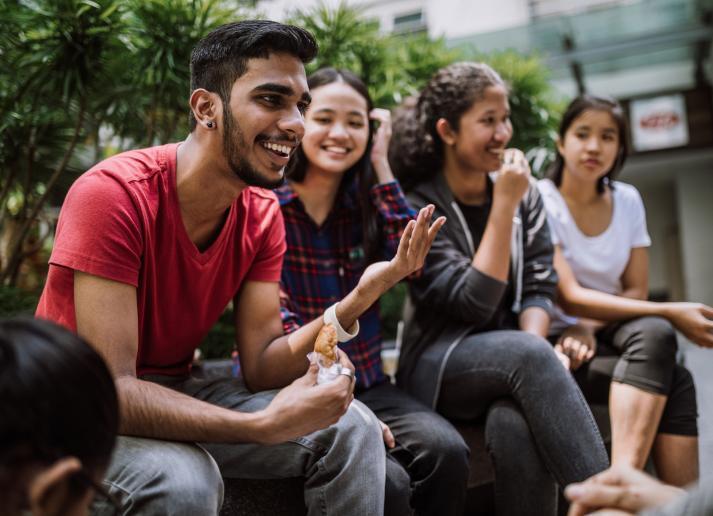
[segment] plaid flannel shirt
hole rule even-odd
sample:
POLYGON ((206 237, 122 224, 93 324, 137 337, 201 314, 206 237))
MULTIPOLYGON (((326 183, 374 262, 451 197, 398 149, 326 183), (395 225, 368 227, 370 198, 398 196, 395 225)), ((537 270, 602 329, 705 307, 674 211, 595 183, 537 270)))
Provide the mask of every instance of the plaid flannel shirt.
MULTIPOLYGON (((318 227, 306 212, 302 203, 288 183, 276 190, 282 210, 286 228, 287 250, 284 260, 281 283, 281 314, 284 332, 289 333, 323 314, 324 310, 347 295, 357 284, 366 267, 362 238, 361 207, 357 197, 358 185, 354 181, 335 201, 334 206, 322 226, 318 227)), ((378 301, 359 318, 360 334, 340 347, 355 365, 357 388, 361 390, 384 381, 380 353, 382 340, 378 301)), ((401 235, 407 224, 417 213, 408 204, 398 182, 374 185, 370 191, 370 199, 379 216, 384 239, 383 246, 384 259, 391 259, 397 250, 401 235)))

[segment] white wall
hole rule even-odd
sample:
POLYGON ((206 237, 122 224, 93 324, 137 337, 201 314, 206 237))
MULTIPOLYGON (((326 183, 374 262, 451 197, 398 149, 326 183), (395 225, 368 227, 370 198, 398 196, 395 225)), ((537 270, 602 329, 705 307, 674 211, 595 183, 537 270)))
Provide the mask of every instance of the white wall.
MULTIPOLYGON (((495 9, 491 0, 347 0, 348 5, 362 7, 366 18, 379 18, 383 32, 391 32, 394 16, 410 13, 420 9, 424 11, 430 34, 437 37, 442 35, 453 38, 480 32, 489 32, 516 26, 526 25, 529 21, 528 0, 499 0, 495 9)), ((257 9, 271 19, 284 20, 288 13, 298 8, 304 10, 319 4, 321 0, 261 0, 257 9)), ((323 0, 323 4, 333 7, 338 6, 341 0, 323 0)))
POLYGON ((489 32, 529 24, 529 10, 527 0, 498 0, 494 2, 490 0, 429 0, 427 10, 429 34, 436 37, 443 36, 454 38, 485 32, 489 32))
POLYGON ((680 231, 678 220, 676 185, 674 179, 668 179, 658 182, 654 182, 639 184, 635 181, 631 183, 638 188, 642 196, 646 208, 647 226, 652 242, 649 252, 649 291, 655 294, 666 293, 671 300, 681 300, 685 298, 682 272, 682 263, 680 237, 680 231))
POLYGON ((700 302, 713 306, 713 159, 711 159, 705 168, 692 172, 682 173, 678 180, 678 205, 684 267, 684 278, 688 299, 700 302))
MULTIPOLYGON (((380 21, 381 31, 390 32, 393 27, 393 20, 395 16, 411 13, 420 9, 426 12, 428 0, 345 0, 348 5, 362 8, 364 19, 375 18, 380 21)), ((258 4, 258 10, 270 19, 282 21, 292 12, 298 9, 307 10, 321 3, 335 9, 343 0, 261 0, 258 4)))

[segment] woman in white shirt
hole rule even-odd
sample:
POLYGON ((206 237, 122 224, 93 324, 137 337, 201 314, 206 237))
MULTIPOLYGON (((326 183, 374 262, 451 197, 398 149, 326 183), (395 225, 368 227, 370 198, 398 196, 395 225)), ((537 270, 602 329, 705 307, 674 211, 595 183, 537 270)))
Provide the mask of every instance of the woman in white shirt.
POLYGON ((557 142, 558 156, 546 179, 538 183, 546 208, 555 250, 555 268, 559 276, 558 289, 559 316, 551 323, 555 346, 570 358, 572 370, 589 401, 608 397, 612 435, 612 464, 643 468, 651 451, 659 475, 665 482, 681 486, 698 479, 697 409, 693 381, 687 370, 676 363, 677 341, 672 325, 698 344, 713 348, 713 309, 699 303, 648 303, 648 247, 650 243, 642 200, 635 187, 612 180, 625 161, 627 151, 625 118, 620 105, 613 100, 585 95, 577 98, 571 103, 563 117, 557 142))

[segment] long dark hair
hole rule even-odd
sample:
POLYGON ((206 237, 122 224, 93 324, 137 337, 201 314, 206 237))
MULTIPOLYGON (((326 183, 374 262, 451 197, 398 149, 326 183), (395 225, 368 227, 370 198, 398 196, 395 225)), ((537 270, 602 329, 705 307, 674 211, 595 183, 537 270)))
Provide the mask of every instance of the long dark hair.
MULTIPOLYGON (((22 504, 26 487, 20 483, 26 481, 23 469, 37 465, 48 465, 64 457, 74 456, 81 461, 84 473, 95 476, 104 470, 108 465, 118 429, 118 400, 113 380, 107 367, 99 355, 83 340, 66 330, 49 322, 24 318, 0 321, 0 490, 12 505, 22 504)), ((78 476, 71 485, 73 494, 80 497, 87 486, 78 476)))
MULTIPOLYGON (((624 164, 628 155, 627 126, 626 116, 620 104, 614 98, 584 94, 577 97, 569 104, 562 118, 559 128, 559 141, 564 142, 565 136, 573 122, 584 112, 590 110, 595 110, 609 113, 615 122, 619 133, 619 149, 612 167, 597 183, 597 190, 599 194, 603 193, 607 184, 613 187, 612 181, 617 176, 624 164)), ((546 173, 546 177, 553 181, 558 188, 561 184, 564 167, 564 160, 559 151, 555 160, 546 173)))
MULTIPOLYGON (((382 252, 381 244, 383 235, 378 220, 378 215, 370 199, 370 189, 376 182, 371 162, 372 137, 374 133, 374 122, 369 119, 367 145, 363 155, 343 176, 340 185, 340 192, 355 185, 358 189, 358 201, 360 205, 362 218, 364 256, 367 264, 380 260, 382 252)), ((329 67, 320 69, 308 76, 308 85, 310 90, 314 90, 322 86, 337 82, 343 82, 348 85, 364 98, 367 105, 367 117, 373 108, 373 103, 365 83, 355 74, 347 70, 329 67)), ((286 169, 286 175, 290 180, 300 183, 304 180, 309 161, 300 145, 291 159, 286 169)))
POLYGON ((443 143, 436 129, 437 121, 442 118, 446 120, 454 131, 458 130, 462 115, 477 101, 483 98, 486 88, 493 86, 507 87, 501 77, 490 67, 484 63, 458 62, 440 69, 430 80, 420 94, 417 99, 407 99, 396 111, 394 119, 394 129, 389 150, 389 159, 394 173, 406 190, 410 190, 419 183, 429 179, 441 171, 443 164, 443 143))

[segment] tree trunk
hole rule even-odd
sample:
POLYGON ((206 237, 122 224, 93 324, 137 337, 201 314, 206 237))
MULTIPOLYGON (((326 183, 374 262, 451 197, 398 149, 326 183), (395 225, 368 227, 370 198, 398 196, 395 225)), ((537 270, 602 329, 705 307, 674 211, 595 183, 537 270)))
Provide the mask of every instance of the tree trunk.
POLYGON ((80 107, 74 132, 71 142, 64 155, 62 160, 55 169, 46 185, 45 191, 42 195, 36 202, 33 208, 19 232, 9 254, 9 260, 7 265, 0 275, 0 284, 12 284, 17 278, 17 272, 24 259, 23 244, 28 235, 33 224, 47 200, 52 189, 67 166, 77 144, 82 131, 82 125, 84 118, 86 107, 86 98, 82 97, 80 101, 80 107))

